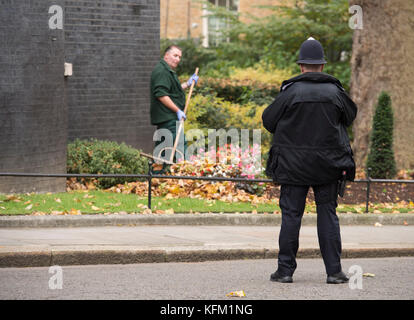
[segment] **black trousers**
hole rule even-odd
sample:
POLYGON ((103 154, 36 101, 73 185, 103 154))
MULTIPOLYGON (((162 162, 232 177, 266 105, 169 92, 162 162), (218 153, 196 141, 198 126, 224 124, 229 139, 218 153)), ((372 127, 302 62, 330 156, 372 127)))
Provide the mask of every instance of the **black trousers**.
MULTIPOLYGON (((299 245, 299 233, 301 225, 301 221, 305 207, 306 197, 310 186, 281 185, 280 205, 282 212, 282 221, 279 238, 278 272, 283 275, 287 275, 292 276, 297 266, 296 261, 296 257, 299 245)), ((312 186, 315 196, 315 200, 317 208, 317 229, 319 244, 327 275, 331 275, 341 271, 341 264, 340 260, 341 254, 341 242, 339 221, 336 214, 337 200, 337 183, 324 185, 312 186)))

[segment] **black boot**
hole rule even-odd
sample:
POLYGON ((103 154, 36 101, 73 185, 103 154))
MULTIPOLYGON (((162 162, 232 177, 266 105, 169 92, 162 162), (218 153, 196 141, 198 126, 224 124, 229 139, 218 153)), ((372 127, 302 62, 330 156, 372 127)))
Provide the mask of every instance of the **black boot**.
POLYGON ((292 276, 287 276, 289 275, 284 276, 279 274, 277 270, 275 273, 271 274, 270 279, 270 281, 285 283, 292 283, 293 281, 292 276))
POLYGON ((337 274, 329 275, 327 277, 327 283, 330 284, 336 284, 347 283, 349 280, 347 276, 341 271, 342 272, 335 273, 337 274))

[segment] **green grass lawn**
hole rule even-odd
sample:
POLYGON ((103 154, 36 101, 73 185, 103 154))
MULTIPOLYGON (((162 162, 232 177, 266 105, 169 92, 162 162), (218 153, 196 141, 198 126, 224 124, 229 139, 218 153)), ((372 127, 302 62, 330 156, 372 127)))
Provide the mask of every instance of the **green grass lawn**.
MULTIPOLYGON (((75 191, 63 193, 0 195, 0 214, 31 214, 37 212, 41 212, 49 214, 70 213, 74 214, 85 213, 133 212, 137 213, 142 212, 147 208, 148 202, 147 197, 141 197, 134 194, 127 194, 99 191, 75 191)), ((168 199, 157 197, 152 197, 152 211, 155 212, 160 210, 164 211, 173 209, 174 213, 219 212, 251 212, 255 209, 258 213, 271 212, 281 209, 275 204, 259 204, 255 205, 240 202, 232 203, 215 200, 209 200, 185 198, 175 199, 168 199)))
MULTIPOLYGON (((93 214, 102 213, 125 212, 129 213, 133 212, 138 213, 148 212, 147 207, 148 201, 146 197, 141 197, 134 194, 126 194, 103 191, 89 190, 91 191, 76 191, 61 193, 35 194, 26 194, 8 195, 0 194, 0 215, 24 215, 37 213, 50 214, 93 214)), ((247 202, 235 202, 231 203, 217 200, 194 199, 190 198, 168 199, 155 196, 152 200, 152 213, 198 213, 214 212, 231 213, 267 213, 280 212, 277 199, 269 203, 254 204, 247 202)), ((413 212, 412 206, 404 207, 382 204, 371 204, 369 211, 376 213, 383 213, 398 212, 402 213, 413 212)), ((365 213, 365 205, 346 205, 340 204, 336 211, 340 213, 365 213)), ((306 206, 305 212, 316 212, 316 207, 313 203, 306 206)))

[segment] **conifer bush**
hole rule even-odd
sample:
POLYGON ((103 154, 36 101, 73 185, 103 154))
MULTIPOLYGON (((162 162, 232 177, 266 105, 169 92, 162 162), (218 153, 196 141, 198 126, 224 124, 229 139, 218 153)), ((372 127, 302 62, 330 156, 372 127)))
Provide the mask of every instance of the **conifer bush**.
POLYGON ((368 155, 366 166, 367 168, 371 168, 371 178, 388 179, 393 178, 396 174, 396 167, 393 149, 393 112, 391 104, 391 99, 388 93, 383 91, 379 97, 374 116, 371 137, 370 151, 368 155))

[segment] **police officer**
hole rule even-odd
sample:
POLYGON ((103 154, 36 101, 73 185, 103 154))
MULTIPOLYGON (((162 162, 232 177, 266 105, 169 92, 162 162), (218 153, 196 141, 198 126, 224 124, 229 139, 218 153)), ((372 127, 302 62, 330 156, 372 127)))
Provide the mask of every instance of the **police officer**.
POLYGON ((341 243, 339 221, 336 213, 338 190, 338 182, 341 178, 352 181, 355 176, 355 164, 346 129, 356 117, 357 107, 344 90, 339 80, 323 72, 325 61, 323 48, 319 41, 310 38, 301 44, 298 63, 301 70, 301 74, 283 82, 279 93, 274 102, 263 111, 262 118, 264 127, 274 135, 265 173, 281 186, 280 205, 282 212, 282 221, 279 238, 278 268, 271 276, 270 280, 284 283, 291 282, 293 274, 297 266, 296 257, 299 245, 299 232, 309 186, 313 188, 317 210, 317 227, 319 244, 327 275, 327 283, 346 283, 348 279, 341 269, 341 243))

